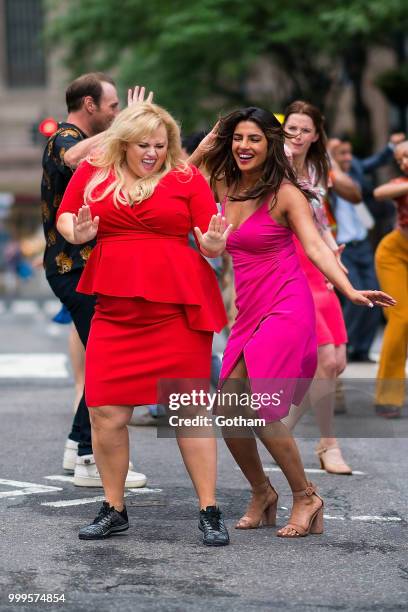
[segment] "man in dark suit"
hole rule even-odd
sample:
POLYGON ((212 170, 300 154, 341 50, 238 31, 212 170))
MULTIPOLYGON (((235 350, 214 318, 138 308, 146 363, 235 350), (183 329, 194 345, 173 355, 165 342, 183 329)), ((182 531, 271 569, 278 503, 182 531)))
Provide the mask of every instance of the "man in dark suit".
MULTIPOLYGON (((342 255, 342 261, 348 269, 350 282, 358 289, 368 287, 374 290, 379 288, 374 269, 374 254, 368 234, 370 223, 370 216, 368 212, 372 196, 367 174, 388 163, 393 159, 393 151, 396 145, 405 138, 405 134, 393 134, 385 148, 372 156, 362 159, 353 156, 352 145, 348 139, 334 139, 329 142, 330 153, 343 171, 347 173, 361 188, 366 208, 352 203, 336 194, 334 201, 334 211, 337 227, 337 243, 346 245, 342 255)), ((381 318, 381 311, 376 308, 367 313, 348 301, 343 303, 343 310, 349 339, 348 352, 349 361, 369 361, 369 350, 376 334, 381 318)))

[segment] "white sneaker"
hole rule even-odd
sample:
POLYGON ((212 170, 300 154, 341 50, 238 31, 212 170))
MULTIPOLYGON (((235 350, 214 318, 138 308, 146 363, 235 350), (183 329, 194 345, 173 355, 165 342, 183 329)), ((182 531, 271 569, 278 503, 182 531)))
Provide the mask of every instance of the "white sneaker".
MULTIPOLYGON (((76 461, 74 475, 74 486, 93 487, 102 487, 102 483, 100 475, 97 468, 93 454, 76 457, 76 461)), ((126 478, 125 485, 126 488, 139 488, 145 486, 147 479, 145 475, 132 470, 133 466, 132 463, 129 463, 129 470, 126 478)))
POLYGON ((78 447, 78 443, 68 438, 65 443, 63 459, 63 469, 70 473, 74 473, 77 456, 78 447))
MULTIPOLYGON (((63 460, 63 469, 69 473, 74 474, 77 457, 78 446, 78 442, 76 442, 68 438, 65 444, 63 460)), ((133 470, 133 464, 129 461, 129 470, 133 470)))

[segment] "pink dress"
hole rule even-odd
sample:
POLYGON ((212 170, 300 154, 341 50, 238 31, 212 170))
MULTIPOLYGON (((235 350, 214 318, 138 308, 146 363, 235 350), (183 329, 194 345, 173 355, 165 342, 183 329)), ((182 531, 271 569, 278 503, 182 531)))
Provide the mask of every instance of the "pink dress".
POLYGON ((244 356, 252 393, 279 394, 279 405, 275 402, 259 407, 255 416, 269 422, 281 419, 289 412, 291 404, 300 404, 315 373, 317 362, 316 324, 314 302, 305 276, 301 268, 294 244, 292 230, 279 224, 271 218, 266 201, 228 237, 227 250, 232 255, 236 293, 237 316, 225 349, 220 379, 221 385, 228 378, 239 359, 244 356))
POLYGON ((308 258, 299 240, 295 236, 295 244, 302 268, 307 278, 312 294, 316 311, 316 328, 318 347, 328 344, 334 344, 336 347, 347 342, 347 334, 343 315, 340 302, 333 288, 329 286, 324 275, 321 272, 308 258))

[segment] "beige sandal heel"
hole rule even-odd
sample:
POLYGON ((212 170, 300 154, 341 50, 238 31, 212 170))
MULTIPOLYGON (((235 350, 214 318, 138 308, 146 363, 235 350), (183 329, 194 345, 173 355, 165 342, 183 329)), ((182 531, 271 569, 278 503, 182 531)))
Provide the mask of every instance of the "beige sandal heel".
POLYGON ((310 534, 322 534, 324 530, 323 512, 324 504, 323 499, 317 494, 315 485, 310 482, 305 490, 297 492, 293 492, 293 497, 310 497, 313 495, 317 496, 322 502, 320 508, 315 509, 309 517, 309 521, 306 527, 290 521, 283 529, 289 528, 296 533, 290 534, 280 533, 281 529, 275 534, 279 537, 286 538, 291 538, 304 537, 310 534))
POLYGON ((323 519, 323 506, 317 513, 311 523, 309 533, 312 534, 322 534, 324 530, 323 519))
POLYGON ((337 445, 330 447, 319 447, 315 450, 320 462, 321 469, 326 471, 327 473, 341 475, 352 475, 352 470, 349 465, 345 462, 340 449, 337 445))
POLYGON ((261 523, 262 526, 276 526, 277 504, 277 498, 276 501, 268 506, 264 512, 262 516, 261 523))
POLYGON ((245 514, 238 522, 235 526, 236 529, 254 529, 263 526, 276 526, 276 521, 278 494, 270 483, 268 478, 263 483, 257 486, 252 489, 252 498, 245 514))

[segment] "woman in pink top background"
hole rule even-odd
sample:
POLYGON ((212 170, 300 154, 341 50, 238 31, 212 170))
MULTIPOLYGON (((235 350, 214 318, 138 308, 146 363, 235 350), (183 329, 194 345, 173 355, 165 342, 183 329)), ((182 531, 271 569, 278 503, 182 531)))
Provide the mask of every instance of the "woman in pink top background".
MULTIPOLYGON (((347 475, 353 472, 344 460, 334 432, 334 411, 336 379, 346 367, 346 352, 347 334, 340 302, 331 284, 307 256, 300 242, 296 238, 295 243, 302 268, 307 277, 314 301, 316 312, 316 328, 318 347, 318 364, 316 372, 316 381, 304 403, 303 410, 293 410, 285 423, 292 429, 310 403, 314 411, 321 435, 316 451, 323 469, 330 473, 347 475)), ((324 119, 319 109, 307 102, 298 100, 292 103, 285 110, 284 128, 287 133, 285 144, 298 180, 299 184, 311 193, 310 201, 316 226, 320 234, 337 258, 341 266, 340 255, 342 248, 338 246, 331 232, 325 210, 324 201, 328 193, 330 161, 326 149, 327 140, 324 128, 324 119)), ((353 202, 361 201, 361 194, 359 189, 348 176, 336 167, 331 173, 331 180, 338 194, 353 202)))

